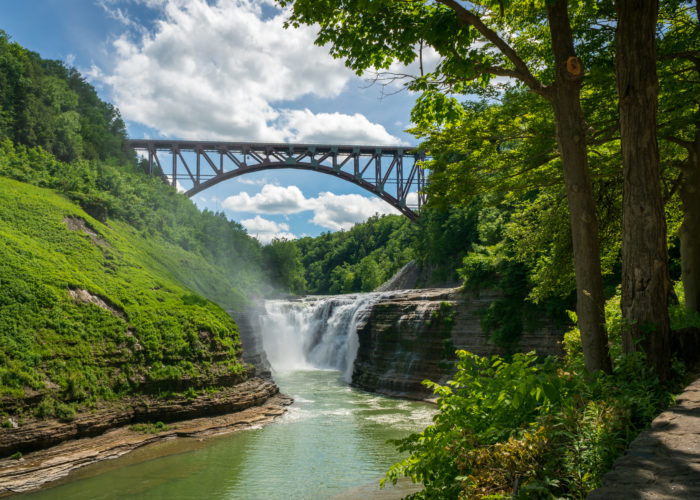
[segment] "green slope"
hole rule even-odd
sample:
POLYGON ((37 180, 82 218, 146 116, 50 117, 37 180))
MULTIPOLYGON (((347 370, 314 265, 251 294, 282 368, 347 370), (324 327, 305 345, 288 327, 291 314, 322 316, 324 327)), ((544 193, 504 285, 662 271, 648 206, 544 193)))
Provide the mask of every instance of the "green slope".
POLYGON ((240 344, 235 323, 219 306, 194 294, 179 281, 184 274, 211 283, 218 272, 200 256, 155 236, 149 237, 120 221, 108 219, 104 224, 91 217, 77 205, 53 191, 0 177, 0 391, 3 411, 32 411, 36 414, 70 416, 72 407, 135 392, 165 393, 170 390, 205 387, 224 379, 245 378, 245 368, 239 360, 240 344), (102 301, 102 306, 85 300, 102 301))

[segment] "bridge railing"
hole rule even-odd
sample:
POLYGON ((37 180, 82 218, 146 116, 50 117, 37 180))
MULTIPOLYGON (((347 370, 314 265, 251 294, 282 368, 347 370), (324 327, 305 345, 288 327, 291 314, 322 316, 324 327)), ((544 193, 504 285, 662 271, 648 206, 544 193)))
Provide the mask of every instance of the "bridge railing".
POLYGON ((417 149, 398 147, 374 146, 247 143, 233 142, 154 140, 131 140, 129 145, 147 159, 149 173, 161 175, 165 182, 182 187, 189 197, 221 182, 248 173, 270 169, 290 168, 316 171, 338 177, 360 186, 385 200, 410 218, 415 219, 426 201, 425 193, 426 173, 420 164, 425 158, 425 154, 417 149))

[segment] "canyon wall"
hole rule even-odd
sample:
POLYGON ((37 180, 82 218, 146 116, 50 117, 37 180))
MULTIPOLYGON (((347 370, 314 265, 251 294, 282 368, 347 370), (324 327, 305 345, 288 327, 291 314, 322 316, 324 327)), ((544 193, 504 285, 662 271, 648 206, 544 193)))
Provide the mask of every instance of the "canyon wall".
POLYGON ((252 306, 242 312, 226 311, 233 317, 237 324, 242 347, 242 360, 254 367, 255 376, 267 379, 271 378, 271 367, 266 354, 263 348, 261 332, 259 332, 260 326, 260 316, 264 313, 264 309, 252 306))
MULTIPOLYGON (((484 356, 504 353, 504 349, 492 343, 482 329, 478 312, 500 297, 497 292, 484 290, 479 293, 464 292, 457 288, 445 289, 404 290, 386 293, 358 318, 357 330, 359 345, 352 378, 352 385, 362 389, 391 396, 414 399, 428 399, 432 394, 421 382, 426 379, 444 384, 454 372, 455 350, 461 349, 484 356)), ((534 330, 524 331, 521 340, 511 349, 522 352, 535 351, 541 355, 560 355, 563 331, 554 327, 547 318, 541 318, 534 330)))

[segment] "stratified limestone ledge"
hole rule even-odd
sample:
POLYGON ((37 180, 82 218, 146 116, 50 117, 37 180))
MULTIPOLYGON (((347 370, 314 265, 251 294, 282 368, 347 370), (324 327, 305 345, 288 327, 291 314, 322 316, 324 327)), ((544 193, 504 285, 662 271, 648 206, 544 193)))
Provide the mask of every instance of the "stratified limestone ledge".
MULTIPOLYGON (((232 388, 238 393, 230 402, 230 408, 239 408, 244 404, 254 405, 218 416, 197 418, 170 422, 167 427, 156 434, 134 430, 127 426, 110 430, 96 437, 70 440, 47 449, 30 453, 19 459, 0 459, 0 496, 35 490, 50 482, 63 478, 76 469, 102 461, 119 457, 135 449, 154 442, 177 437, 200 439, 266 425, 285 412, 292 399, 276 392, 260 403, 258 394, 250 393, 254 385, 246 382, 247 388, 236 387, 232 388), (243 392, 249 393, 246 397, 243 392)), ((181 416, 188 413, 180 412, 181 416)))
POLYGON ((147 396, 135 396, 112 402, 102 402, 95 408, 79 413, 71 422, 62 422, 55 419, 41 419, 31 418, 26 421, 21 421, 17 428, 0 428, 0 457, 6 457, 16 452, 26 452, 46 448, 71 439, 96 436, 110 429, 140 422, 167 422, 236 412, 262 404, 279 391, 278 387, 269 379, 254 378, 210 394, 199 395, 191 398, 179 396, 168 399, 159 399, 147 396))
MULTIPOLYGON (((421 383, 427 379, 443 384, 454 374, 455 350, 464 350, 483 356, 504 354, 503 350, 491 342, 481 329, 479 312, 501 296, 497 292, 486 290, 476 294, 455 288, 406 290, 389 293, 376 302, 358 321, 359 350, 354 365, 352 385, 362 389, 391 396, 414 399, 427 399, 433 394, 421 383), (441 303, 450 304, 447 308, 443 305, 443 311, 452 317, 451 324, 447 324, 440 316, 441 303)), ((515 350, 523 352, 535 351, 540 355, 560 355, 563 331, 553 328, 549 320, 542 318, 538 328, 524 333, 515 350)))

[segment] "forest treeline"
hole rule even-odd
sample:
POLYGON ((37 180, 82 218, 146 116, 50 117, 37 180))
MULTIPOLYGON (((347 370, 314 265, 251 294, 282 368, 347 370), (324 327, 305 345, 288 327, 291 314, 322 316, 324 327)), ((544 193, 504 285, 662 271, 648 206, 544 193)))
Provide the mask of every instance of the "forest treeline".
POLYGON ((132 151, 126 147, 126 129, 115 107, 103 101, 78 72, 58 61, 47 60, 11 41, 8 35, 0 31, 0 288, 0 426, 19 426, 34 418, 55 418, 70 422, 78 412, 99 403, 139 394, 159 398, 186 391, 189 398, 247 378, 251 371, 241 360, 241 345, 235 321, 224 311, 241 312, 252 297, 272 293, 273 263, 261 244, 223 214, 199 210, 190 200, 156 177, 147 175, 132 151))
POLYGON ((396 215, 374 216, 346 231, 324 233, 317 237, 306 237, 293 241, 275 240, 269 245, 269 252, 274 248, 279 256, 286 254, 290 269, 277 277, 277 282, 294 294, 334 294, 372 291, 390 278, 410 261, 416 261, 424 271, 417 287, 448 283, 455 284, 460 280, 458 271, 476 233, 475 211, 470 208, 457 208, 450 211, 425 211, 417 224, 402 216, 396 215))
POLYGON ((8 35, 0 30, 0 175, 61 192, 98 220, 116 219, 128 223, 148 237, 159 238, 199 255, 221 271, 216 278, 208 278, 186 268, 179 269, 180 279, 191 288, 230 310, 242 310, 248 297, 273 293, 276 270, 274 257, 238 223, 228 220, 223 213, 199 210, 193 203, 157 178, 145 174, 133 151, 126 146, 126 129, 117 109, 99 98, 94 88, 73 68, 67 68, 62 62, 44 59, 11 40, 8 35))
MULTIPOLYGON (((672 300, 668 245, 677 246, 688 311, 698 313, 700 282, 696 259, 700 238, 698 204, 698 111, 698 2, 668 1, 644 3, 645 9, 630 8, 626 2, 549 2, 535 7, 517 0, 471 7, 450 0, 441 2, 380 0, 364 6, 350 1, 318 7, 306 0, 279 0, 291 9, 288 25, 319 24, 317 40, 359 74, 374 70, 381 81, 401 82, 419 95, 412 111, 413 133, 424 140, 420 146, 431 155, 428 209, 443 210, 481 200, 508 208, 501 217, 514 256, 528 265, 532 286, 531 300, 575 284, 577 313, 588 370, 611 372, 603 315, 607 275, 618 272, 624 315, 630 326, 624 334, 626 351, 644 350, 662 379, 670 367, 668 303, 672 300), (420 62, 427 46, 439 56, 441 62, 414 76, 389 71, 390 64, 420 62)), ((477 248, 479 254, 498 257, 498 241, 477 248)))

